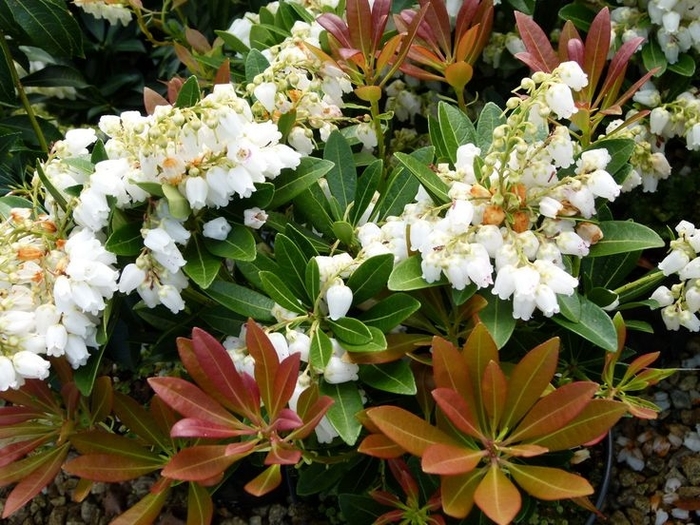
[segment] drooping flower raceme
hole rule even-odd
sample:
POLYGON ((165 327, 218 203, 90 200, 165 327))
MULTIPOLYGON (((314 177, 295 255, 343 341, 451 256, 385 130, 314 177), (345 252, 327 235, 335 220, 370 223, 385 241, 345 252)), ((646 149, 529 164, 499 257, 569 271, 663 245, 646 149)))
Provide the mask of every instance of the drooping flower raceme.
POLYGON ((700 320, 697 315, 700 310, 700 256, 700 231, 691 223, 687 221, 682 221, 675 227, 678 237, 670 243, 671 251, 659 264, 659 268, 665 276, 675 275, 681 280, 669 288, 664 285, 656 289, 651 296, 662 310, 662 318, 667 328, 671 330, 677 330, 682 326, 691 331, 700 331, 700 320))
POLYGON ((21 386, 27 378, 46 379, 50 365, 46 358, 64 356, 73 367, 84 365, 89 357, 89 347, 97 347, 97 328, 101 321, 101 315, 117 287, 118 272, 114 268, 116 257, 105 249, 101 241, 88 229, 76 228, 67 236, 59 230, 51 216, 36 215, 28 208, 12 210, 7 218, 0 223, 0 321, 0 391, 21 386))
POLYGON ((529 320, 536 309, 549 317, 559 312, 558 295, 573 295, 579 281, 567 272, 563 257, 588 255, 590 245, 602 239, 602 230, 587 220, 596 214, 596 199, 615 200, 622 189, 606 169, 612 158, 606 149, 597 148, 582 151, 564 125, 547 123, 546 118, 567 118, 576 112, 572 92, 587 86, 587 77, 576 62, 565 62, 552 73, 536 73, 520 85, 528 94, 509 100, 505 124, 495 128, 489 149, 483 152, 475 144, 464 144, 457 149, 455 165, 439 164, 433 170, 448 187, 449 204, 438 204, 422 189, 399 217, 388 217, 383 225, 367 224, 357 229, 363 256, 392 253, 397 263, 417 252, 424 281, 431 283, 444 279, 459 291, 473 285, 479 289, 489 288, 503 300, 512 299, 514 318, 529 320), (482 159, 477 171, 476 158, 482 159))

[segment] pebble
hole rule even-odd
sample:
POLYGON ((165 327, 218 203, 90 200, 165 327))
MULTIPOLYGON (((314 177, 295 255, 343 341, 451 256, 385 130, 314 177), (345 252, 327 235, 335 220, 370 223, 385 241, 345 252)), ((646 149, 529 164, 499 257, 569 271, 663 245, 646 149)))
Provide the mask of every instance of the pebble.
POLYGON ((670 394, 671 401, 674 408, 679 409, 688 409, 692 408, 691 400, 689 392, 680 390, 673 390, 670 394))
POLYGON ((693 454, 684 456, 681 460, 681 468, 686 476, 690 484, 694 486, 700 486, 700 455, 693 454))

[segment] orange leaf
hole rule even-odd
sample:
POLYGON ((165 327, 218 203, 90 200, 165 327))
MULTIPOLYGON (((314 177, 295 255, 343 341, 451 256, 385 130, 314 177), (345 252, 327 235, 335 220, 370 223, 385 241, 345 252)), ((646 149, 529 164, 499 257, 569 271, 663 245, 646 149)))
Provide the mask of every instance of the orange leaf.
POLYGON ((64 470, 74 475, 94 481, 109 482, 109 483, 127 481, 144 475, 162 468, 164 460, 158 457, 150 458, 131 456, 119 454, 86 454, 67 462, 64 466, 64 470))
MULTIPOLYGON (((499 358, 498 349, 492 337, 483 323, 478 322, 471 332, 462 350, 462 354, 470 377, 470 384, 473 385, 474 399, 474 403, 470 405, 475 407, 475 414, 480 422, 485 422, 484 402, 480 386, 483 384, 483 379, 486 368, 490 361, 499 362, 499 358)), ((471 403, 469 396, 464 398, 471 403)))
MULTIPOLYGON (((187 448, 181 451, 172 458, 162 471, 162 475, 166 477, 186 481, 198 481, 205 480, 219 474, 247 454, 243 452, 227 455, 227 445, 201 445, 187 448)), ((250 441, 249 450, 254 446, 256 442, 250 441)))
POLYGON ((554 500, 586 496, 593 493, 594 489, 586 479, 578 475, 556 468, 509 463, 508 468, 510 473, 519 486, 534 497, 543 500, 554 500))
POLYGON ((71 436, 70 442, 80 454, 104 454, 117 455, 121 457, 129 457, 142 460, 159 461, 160 458, 158 454, 143 446, 140 441, 123 436, 104 431, 96 430, 77 433, 71 436))
POLYGON ((25 440, 11 443, 0 449, 0 467, 3 467, 14 462, 48 441, 54 438, 50 433, 31 440, 25 440))
POLYGON ((590 402, 592 397, 598 388, 598 384, 590 381, 580 381, 564 385, 539 400, 516 427, 504 444, 506 444, 551 434, 563 428, 575 418, 590 402))
POLYGON ((401 457, 406 451, 383 434, 370 434, 363 439, 358 448, 358 452, 382 459, 391 459, 401 457))
POLYGON ((508 387, 507 381, 503 372, 497 363, 492 361, 487 365, 482 382, 482 395, 484 403, 484 407, 489 420, 492 433, 496 432, 504 409, 508 387))
POLYGON ((223 61, 221 65, 218 69, 215 76, 214 80, 214 84, 229 84, 231 81, 230 65, 230 61, 228 58, 223 61))
POLYGON ((271 406, 267 406, 268 412, 268 419, 271 420, 275 419, 279 413, 288 403, 294 392, 299 374, 300 357, 300 353, 294 353, 283 360, 280 364, 275 375, 273 385, 273 398, 271 406))
POLYGON ((160 492, 148 494, 133 506, 112 521, 109 525, 152 525, 160 514, 161 510, 167 499, 169 494, 169 489, 160 492))
POLYGON ((403 409, 387 405, 368 409, 366 413, 370 420, 388 437, 411 454, 421 456, 429 445, 437 443, 453 443, 452 439, 440 430, 417 416, 403 409))
POLYGON ((281 471, 281 465, 275 464, 270 466, 255 478, 249 482, 243 488, 249 493, 256 496, 261 496, 266 494, 278 487, 282 480, 281 471))
POLYGON ((28 476, 46 462, 51 460, 52 455, 64 447, 59 447, 36 454, 31 455, 19 461, 16 461, 0 468, 0 488, 23 479, 28 476))
POLYGON ((5 427, 7 426, 25 422, 43 415, 45 412, 24 406, 4 406, 0 408, 0 427, 5 427))
POLYGON ((187 525, 208 525, 212 520, 214 508, 212 500, 208 491, 198 483, 189 483, 187 506, 187 525))
POLYGON ((146 86, 143 91, 143 95, 144 109, 148 115, 152 115, 154 113, 156 106, 168 106, 169 103, 164 97, 154 90, 146 86))
POLYGON ((468 435, 482 440, 486 440, 484 433, 480 430, 479 425, 469 405, 458 393, 451 389, 439 388, 432 391, 433 397, 440 408, 445 415, 458 430, 468 435))
POLYGON ((113 391, 110 377, 105 376, 101 376, 96 379, 90 398, 90 404, 91 424, 99 423, 108 417, 112 410, 113 400, 113 391))
POLYGON ((6 498, 2 517, 6 518, 20 508, 35 496, 54 479, 67 455, 70 448, 68 444, 63 445, 46 451, 36 456, 39 460, 34 469, 22 478, 6 498))
POLYGON ((471 449, 461 446, 456 446, 437 443, 426 448, 421 461, 421 467, 423 471, 430 474, 449 475, 464 474, 473 470, 478 465, 482 458, 488 455, 488 451, 471 449))
POLYGON ((595 399, 590 401, 577 417, 559 429, 550 432, 538 438, 530 442, 545 447, 552 451, 566 450, 588 442, 600 436, 606 432, 624 415, 628 408, 621 402, 604 399, 595 399))
POLYGON ((200 32, 192 28, 185 28, 185 36, 186 40, 193 50, 203 54, 212 50, 211 46, 205 36, 200 32))
POLYGON ((454 390, 472 406, 474 405, 474 396, 472 387, 472 383, 463 354, 453 345, 445 339, 435 337, 432 344, 433 360, 433 370, 435 385, 440 388, 446 388, 454 390))
POLYGON ((260 394, 264 405, 272 412, 270 416, 273 420, 277 413, 272 410, 282 407, 277 407, 275 388, 275 379, 280 365, 278 356, 272 343, 267 335, 258 325, 255 321, 249 319, 246 325, 246 343, 248 351, 255 361, 254 373, 256 381, 260 388, 260 394))
POLYGON ((484 469, 478 469, 463 475, 447 476, 441 476, 441 497, 443 510, 448 515, 457 518, 464 518, 469 514, 473 507, 474 503, 474 494, 479 484, 485 473, 484 469))
POLYGON ((508 393, 505 405, 502 427, 512 428, 535 403, 546 389, 555 373, 558 361, 559 338, 552 338, 529 351, 514 368, 510 376, 508 393))
POLYGON ((507 525, 511 523, 521 508, 521 496, 517 488, 506 476, 497 464, 492 464, 479 484, 474 494, 474 500, 477 505, 488 517, 499 525, 507 525))

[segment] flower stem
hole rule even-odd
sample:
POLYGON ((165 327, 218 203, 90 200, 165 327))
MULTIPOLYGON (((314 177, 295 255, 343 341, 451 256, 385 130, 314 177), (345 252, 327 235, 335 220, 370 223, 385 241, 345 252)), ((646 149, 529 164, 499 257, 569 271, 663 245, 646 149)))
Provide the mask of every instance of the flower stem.
POLYGON ((43 152, 48 153, 49 149, 48 144, 35 115, 31 104, 25 92, 14 64, 10 50, 6 40, 4 32, 0 29, 0 49, 6 60, 8 68, 12 78, 12 81, 17 91, 20 100, 30 122, 40 147, 43 152))

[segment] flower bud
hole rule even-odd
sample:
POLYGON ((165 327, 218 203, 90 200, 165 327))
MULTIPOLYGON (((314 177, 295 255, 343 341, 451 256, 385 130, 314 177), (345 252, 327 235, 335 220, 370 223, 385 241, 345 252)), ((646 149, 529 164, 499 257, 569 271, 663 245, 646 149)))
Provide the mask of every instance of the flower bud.
POLYGON ((340 281, 336 284, 334 284, 329 287, 326 293, 326 301, 330 319, 336 320, 346 315, 352 303, 353 297, 352 290, 340 281))

